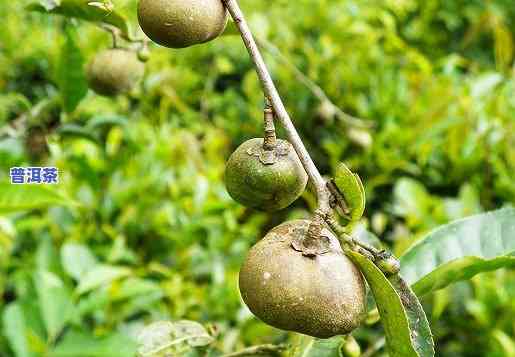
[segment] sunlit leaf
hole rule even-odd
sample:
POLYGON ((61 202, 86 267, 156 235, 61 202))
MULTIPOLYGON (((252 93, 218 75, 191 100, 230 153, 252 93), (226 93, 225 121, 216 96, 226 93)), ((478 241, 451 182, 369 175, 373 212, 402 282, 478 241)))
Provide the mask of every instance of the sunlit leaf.
POLYGON ((55 205, 74 205, 73 201, 65 197, 53 186, 35 185, 14 185, 7 183, 0 183, 0 213, 10 213, 18 211, 40 208, 44 208, 55 205))
POLYGON ((494 73, 488 73, 484 74, 474 81, 471 90, 472 91, 471 95, 477 99, 491 92, 496 86, 502 82, 503 78, 501 74, 493 72, 494 73))
POLYGON ((508 356, 515 356, 515 339, 511 336, 507 335, 504 331, 497 329, 496 329, 492 332, 492 336, 495 341, 500 345, 505 354, 503 355, 508 356))
POLYGON ((88 272, 92 270, 97 264, 97 260, 86 245, 71 243, 65 243, 61 249, 61 263, 66 273, 78 281, 88 272))
POLYGON ((507 208, 462 219, 438 228, 430 233, 407 251, 401 258, 401 273, 411 285, 416 294, 420 296, 445 287, 457 281, 469 279, 479 273, 489 271, 508 266, 515 266, 515 208, 507 208))
POLYGON ((97 265, 96 267, 88 272, 80 279, 79 284, 77 288, 77 293, 82 294, 97 288, 101 286, 106 285, 114 281, 127 276, 131 274, 131 270, 125 267, 121 267, 108 265, 97 265))
POLYGON ((13 302, 12 304, 8 305, 3 314, 3 330, 8 340, 11 347, 18 357, 31 357, 36 355, 30 351, 30 348, 26 333, 27 328, 25 324, 25 318, 21 306, 13 302))
POLYGON ((54 340, 61 331, 71 316, 73 307, 70 290, 66 287, 61 279, 53 273, 46 271, 39 271, 34 274, 34 282, 35 284, 42 316, 50 340, 54 340))
POLYGON ((4 309, 2 318, 3 322, 3 334, 6 336, 10 346, 16 354, 16 357, 39 357, 46 346, 46 339, 44 335, 44 328, 39 316, 39 310, 36 302, 31 300, 21 301, 19 300, 10 304, 4 309))

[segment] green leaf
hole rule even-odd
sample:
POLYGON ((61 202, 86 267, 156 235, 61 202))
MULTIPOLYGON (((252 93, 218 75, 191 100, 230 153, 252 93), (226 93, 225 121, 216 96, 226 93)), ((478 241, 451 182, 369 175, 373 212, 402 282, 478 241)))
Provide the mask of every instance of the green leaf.
POLYGON ((65 335, 62 341, 49 353, 49 357, 127 357, 134 356, 136 352, 136 343, 131 339, 121 334, 115 334, 102 338, 98 338, 81 332, 71 331, 65 335))
POLYGON ((65 40, 62 46, 60 54, 59 64, 57 72, 57 81, 63 101, 63 105, 66 112, 73 112, 76 108, 82 99, 86 96, 88 88, 87 82, 84 71, 85 62, 80 49, 76 43, 76 32, 73 26, 66 26, 65 35, 65 40))
POLYGON ((40 0, 40 4, 48 11, 49 11, 59 6, 61 1, 59 0, 40 0))
POLYGON ((393 210, 395 214, 415 221, 420 222, 424 220, 424 217, 430 214, 431 197, 429 195, 425 187, 417 181, 409 178, 401 178, 396 183, 394 189, 394 199, 393 210))
POLYGON ((63 138, 69 137, 76 138, 82 138, 90 141, 96 144, 100 143, 99 139, 95 135, 95 134, 91 132, 86 128, 76 124, 63 124, 56 132, 63 138))
POLYGON ((411 247, 401 258, 401 273, 411 285, 416 294, 420 296, 445 287, 457 281, 469 279, 479 273, 494 270, 502 267, 515 266, 515 208, 507 208, 487 213, 473 216, 459 220, 438 228, 411 247))
POLYGON ((57 337, 71 316, 73 309, 73 304, 71 298, 71 293, 58 276, 48 271, 39 271, 34 274, 34 281, 38 297, 39 305, 48 336, 52 342, 57 337))
POLYGON ((494 329, 491 334, 494 340, 497 342, 504 352, 505 357, 506 356, 515 356, 515 342, 514 338, 508 335, 503 331, 498 329, 494 329))
POLYGON ((411 339, 411 332, 408 318, 400 297, 390 282, 373 262, 360 254, 352 251, 347 251, 346 253, 360 269, 367 281, 370 287, 377 305, 381 319, 385 332, 386 342, 390 355, 398 357, 424 357, 432 355, 426 355, 418 354, 411 339))
POLYGON ((27 328, 25 322, 25 317, 22 310, 22 308, 18 303, 13 303, 8 305, 3 314, 3 331, 9 342, 10 346, 15 353, 17 357, 31 357, 35 355, 30 351, 28 339, 26 334, 27 328))
POLYGON ((20 211, 48 207, 54 205, 72 205, 74 202, 64 197, 55 187, 39 185, 13 185, 9 183, 0 183, 0 213, 11 213, 16 211, 20 211))
POLYGON ((300 342, 293 350, 291 354, 292 357, 342 357, 342 347, 345 342, 345 336, 337 336, 332 338, 326 339, 318 339, 303 335, 298 338, 300 338, 300 342))
POLYGON ((415 349, 419 354, 421 356, 434 356, 435 352, 432 334, 426 315, 417 297, 402 277, 398 274, 388 276, 388 279, 397 292, 404 307, 409 323, 411 334, 411 339, 415 349))
POLYGON ((221 36, 228 36, 239 35, 240 33, 236 25, 232 19, 231 18, 228 22, 226 27, 224 31, 221 36))
POLYGON ((95 116, 88 120, 86 127, 88 130, 92 130, 101 128, 105 127, 109 128, 109 127, 117 125, 122 126, 127 126, 128 120, 126 117, 118 115, 99 115, 95 116))
POLYGON ((3 312, 3 334, 5 335, 10 346, 15 353, 16 357, 33 357, 40 356, 46 347, 46 342, 43 336, 44 334, 43 327, 40 320, 38 307, 32 299, 24 301, 19 301, 9 304, 3 312))
POLYGON ((165 355, 175 356, 180 355, 195 347, 200 347, 208 345, 214 341, 213 337, 211 337, 203 326, 195 321, 182 320, 175 322, 161 321, 153 323, 142 330, 138 336, 138 356, 143 357, 147 357, 165 355))
POLYGON ((100 0, 96 1, 88 0, 41 0, 30 4, 26 8, 27 10, 45 13, 61 15, 68 17, 76 18, 92 22, 100 22, 111 25, 117 28, 126 36, 130 36, 130 31, 128 23, 124 16, 114 10, 114 6, 110 0, 100 0))
POLYGON ((61 259, 62 265, 66 273, 73 278, 78 281, 88 272, 92 270, 98 263, 96 259, 87 246, 74 243, 65 243, 61 249, 61 259))
POLYGON ((345 164, 341 163, 336 167, 335 181, 334 179, 336 185, 343 196, 350 211, 350 217, 352 221, 357 221, 362 217, 365 207, 366 199, 363 185, 358 175, 353 173, 345 164))
POLYGON ((46 233, 42 233, 39 238, 39 241, 35 256, 36 260, 36 267, 38 271, 48 271, 58 275, 61 271, 56 250, 55 250, 52 239, 50 235, 46 233))
POLYGON ((362 224, 358 224, 352 231, 352 237, 359 241, 360 242, 367 244, 374 247, 378 249, 382 249, 383 245, 380 239, 373 233, 366 229, 365 225, 362 224))
POLYGON ((128 299, 140 295, 147 297, 149 297, 156 293, 160 293, 161 289, 159 285, 153 281, 134 277, 129 277, 121 282, 115 291, 111 295, 112 301, 128 299))
POLYGON ((114 281, 127 276, 131 274, 131 270, 125 267, 120 267, 108 265, 98 265, 92 270, 87 273, 80 279, 79 284, 77 288, 77 294, 82 294, 97 288, 101 286, 109 284, 114 281))

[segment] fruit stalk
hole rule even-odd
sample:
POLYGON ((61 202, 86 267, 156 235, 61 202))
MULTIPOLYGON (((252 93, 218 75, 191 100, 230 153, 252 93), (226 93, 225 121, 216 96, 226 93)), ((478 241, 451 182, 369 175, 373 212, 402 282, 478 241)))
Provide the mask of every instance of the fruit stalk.
POLYGON ((331 209, 329 203, 330 194, 327 189, 325 181, 316 167, 301 139, 280 97, 265 63, 250 29, 244 17, 243 13, 236 0, 222 0, 222 1, 232 17, 238 29, 249 54, 254 64, 265 95, 270 101, 272 105, 277 119, 284 128, 288 139, 293 146, 308 175, 315 187, 317 195, 318 208, 324 212, 329 213, 331 209))
POLYGON ((265 99, 264 118, 264 141, 263 148, 266 150, 273 150, 276 146, 276 135, 274 123, 274 115, 273 108, 268 98, 265 99))

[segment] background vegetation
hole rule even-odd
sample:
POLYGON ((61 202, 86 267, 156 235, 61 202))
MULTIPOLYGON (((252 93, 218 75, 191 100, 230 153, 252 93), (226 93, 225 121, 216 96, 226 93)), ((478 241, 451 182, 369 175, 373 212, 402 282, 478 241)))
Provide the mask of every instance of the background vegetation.
MULTIPOLYGON (((2 209, 0 196, 0 356, 89 356, 100 347, 106 356, 129 355, 134 348, 129 336, 151 321, 189 319, 211 327, 217 334, 217 350, 227 352, 252 344, 294 342, 295 336, 271 328, 255 319, 239 300, 237 272, 248 248, 270 228, 289 218, 307 216, 315 198, 309 191, 289 209, 274 215, 248 210, 229 199, 223 184, 224 161, 243 140, 261 135, 262 95, 253 67, 238 36, 225 36, 208 44, 178 51, 154 46, 143 84, 131 94, 114 99, 102 98, 90 92, 79 102, 86 89, 82 67, 96 52, 110 46, 110 35, 92 24, 24 11, 28 1, 1 1, 0 66, 0 183, 8 182, 10 166, 59 166, 61 195, 78 203, 13 213, 2 209)), ((345 161, 365 181, 368 208, 362 223, 398 255, 429 230, 448 221, 515 202, 515 82, 514 49, 515 7, 511 0, 285 1, 240 1, 265 49, 266 57, 290 113, 321 171, 329 176, 338 161, 345 161), (299 79, 292 64, 319 85, 338 107, 363 121, 350 120, 316 97, 299 79)), ((440 356, 515 356, 515 272, 501 269, 441 290, 423 300, 440 356)), ((364 350, 381 338, 381 326, 375 324, 361 328, 354 334, 364 350)), ((135 1, 113 0, 116 10, 127 15, 136 29, 135 1)))

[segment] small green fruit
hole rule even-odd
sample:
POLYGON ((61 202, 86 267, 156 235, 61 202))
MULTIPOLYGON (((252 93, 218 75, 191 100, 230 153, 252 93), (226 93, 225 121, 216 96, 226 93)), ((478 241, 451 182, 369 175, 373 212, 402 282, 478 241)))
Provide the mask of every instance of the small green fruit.
POLYGON ((263 145, 263 138, 254 138, 243 143, 230 157, 227 163, 225 173, 225 181, 227 190, 233 199, 248 207, 270 211, 278 210, 287 207, 300 196, 305 189, 308 177, 298 157, 291 144, 284 140, 277 140, 275 148, 271 150, 264 150, 263 145))
POLYGON ((123 49, 109 49, 98 53, 89 63, 87 69, 87 77, 90 88, 100 95, 108 96, 112 96, 130 91, 134 86, 142 77, 144 73, 144 65, 137 59, 137 54, 131 51, 123 49))
POLYGON ((150 52, 148 48, 146 47, 145 47, 141 49, 137 52, 138 59, 142 62, 147 62, 150 58, 150 52))
POLYGON ((301 333, 320 338, 325 338, 348 333, 360 325, 365 316, 366 306, 366 292, 363 278, 359 270, 344 254, 336 237, 327 229, 323 227, 320 239, 325 239, 328 250, 310 257, 292 247, 297 240, 306 238, 311 220, 294 220, 282 224, 269 231, 265 237, 252 247, 240 271, 239 286, 242 298, 251 311, 263 321, 277 328, 301 333))
POLYGON ((140 26, 147 36, 155 42, 161 45, 172 48, 182 48, 210 41, 220 35, 224 30, 228 20, 228 14, 221 0, 140 0, 138 7, 138 17, 140 26))

